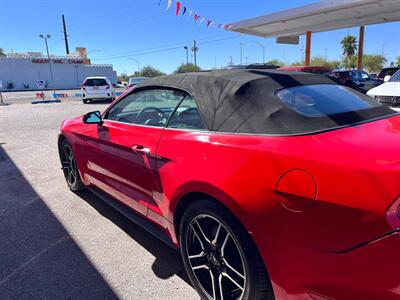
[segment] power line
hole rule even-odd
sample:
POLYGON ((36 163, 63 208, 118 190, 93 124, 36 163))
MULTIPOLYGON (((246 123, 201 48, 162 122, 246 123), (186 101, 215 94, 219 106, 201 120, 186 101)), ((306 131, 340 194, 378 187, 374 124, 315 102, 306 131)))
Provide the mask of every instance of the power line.
POLYGON ((48 46, 50 47, 48 48, 51 48, 63 41, 64 41, 63 37, 62 39, 58 40, 52 44, 48 46))
MULTIPOLYGON (((100 59, 113 57, 118 56, 127 55, 132 55, 132 56, 138 52, 146 51, 155 50, 167 47, 180 46, 190 44, 192 43, 192 40, 188 40, 190 41, 185 41, 177 43, 166 44, 158 46, 156 46, 148 48, 141 49, 128 51, 110 54, 102 56, 94 57, 94 59, 100 59)), ((215 38, 220 36, 221 35, 217 36, 198 39, 198 41, 205 41, 209 39, 215 38)))
MULTIPOLYGON (((188 43, 182 43, 178 44, 173 44, 171 45, 176 45, 178 46, 169 47, 161 46, 150 48, 140 50, 136 50, 135 53, 131 52, 129 52, 130 54, 125 55, 121 55, 107 56, 96 58, 92 58, 93 61, 98 61, 114 59, 125 58, 133 56, 145 55, 150 54, 162 52, 169 51, 183 48, 181 47, 185 45, 188 43)), ((241 36, 240 34, 235 36, 207 41, 199 44, 209 44, 226 40, 238 38, 241 36)))

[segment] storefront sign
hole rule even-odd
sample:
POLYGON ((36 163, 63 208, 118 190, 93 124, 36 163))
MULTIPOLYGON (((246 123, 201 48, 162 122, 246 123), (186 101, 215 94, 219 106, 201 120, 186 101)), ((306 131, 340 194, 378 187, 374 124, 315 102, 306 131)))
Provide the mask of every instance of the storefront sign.
MULTIPOLYGON (((51 63, 56 64, 83 64, 83 60, 81 59, 60 59, 56 58, 58 59, 50 59, 51 63)), ((41 64, 49 63, 49 59, 43 58, 39 58, 41 59, 32 59, 32 63, 39 63, 37 64, 43 63, 41 64)))

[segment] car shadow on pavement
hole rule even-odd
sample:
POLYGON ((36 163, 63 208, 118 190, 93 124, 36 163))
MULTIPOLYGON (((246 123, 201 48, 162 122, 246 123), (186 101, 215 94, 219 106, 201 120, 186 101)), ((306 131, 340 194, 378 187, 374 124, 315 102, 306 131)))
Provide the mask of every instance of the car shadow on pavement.
POLYGON ((167 279, 175 275, 179 276, 182 279, 188 284, 191 285, 182 261, 180 253, 175 249, 169 246, 121 214, 98 197, 89 191, 85 191, 78 194, 81 198, 98 211, 100 214, 108 219, 120 228, 155 257, 155 260, 152 266, 152 270, 157 277, 161 279, 167 279))
POLYGON ((36 192, 0 144, 0 295, 0 299, 71 299, 75 298, 102 299, 117 299, 116 295, 89 259, 36 192))

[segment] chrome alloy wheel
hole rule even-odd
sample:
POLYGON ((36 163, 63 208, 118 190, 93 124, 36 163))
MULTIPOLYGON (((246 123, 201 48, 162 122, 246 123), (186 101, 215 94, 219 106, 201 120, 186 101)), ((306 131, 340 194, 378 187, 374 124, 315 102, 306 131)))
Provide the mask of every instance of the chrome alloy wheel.
POLYGON ((62 148, 62 166, 64 173, 64 175, 68 183, 68 185, 72 186, 76 183, 77 179, 77 168, 76 164, 71 147, 68 144, 64 144, 62 148))
POLYGON ((186 242, 187 256, 192 270, 200 286, 205 294, 211 299, 241 299, 245 291, 246 283, 246 274, 244 261, 242 252, 229 229, 218 220, 210 215, 202 214, 193 218, 189 225, 186 242))

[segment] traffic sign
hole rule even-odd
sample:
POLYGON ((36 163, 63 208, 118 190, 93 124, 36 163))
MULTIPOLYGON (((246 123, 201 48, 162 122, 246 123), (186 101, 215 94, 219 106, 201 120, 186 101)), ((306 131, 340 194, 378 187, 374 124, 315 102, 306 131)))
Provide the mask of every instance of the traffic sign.
POLYGON ((39 80, 38 79, 37 84, 38 89, 44 89, 45 85, 43 80, 39 80))

